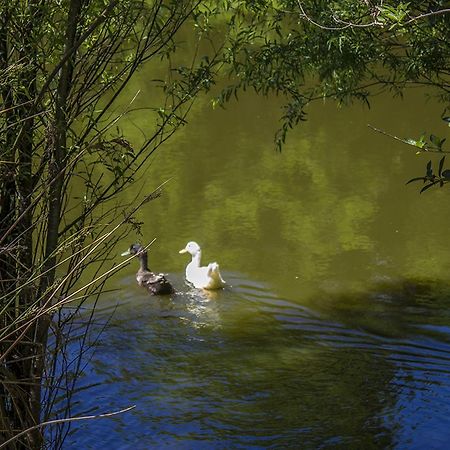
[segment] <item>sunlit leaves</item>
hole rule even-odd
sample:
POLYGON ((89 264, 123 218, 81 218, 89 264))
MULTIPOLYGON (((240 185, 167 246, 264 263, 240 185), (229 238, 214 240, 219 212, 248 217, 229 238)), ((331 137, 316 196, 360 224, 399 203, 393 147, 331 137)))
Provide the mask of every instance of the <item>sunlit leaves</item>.
POLYGON ((409 12, 409 7, 410 3, 402 3, 402 2, 396 5, 381 5, 377 7, 379 14, 377 19, 380 23, 388 25, 390 30, 391 30, 397 26, 401 26, 404 21, 408 18, 409 12))
POLYGON ((418 148, 417 154, 424 152, 447 152, 443 146, 446 141, 446 138, 442 138, 436 135, 432 134, 428 135, 424 133, 417 139, 409 138, 399 139, 401 138, 396 138, 404 143, 418 148))

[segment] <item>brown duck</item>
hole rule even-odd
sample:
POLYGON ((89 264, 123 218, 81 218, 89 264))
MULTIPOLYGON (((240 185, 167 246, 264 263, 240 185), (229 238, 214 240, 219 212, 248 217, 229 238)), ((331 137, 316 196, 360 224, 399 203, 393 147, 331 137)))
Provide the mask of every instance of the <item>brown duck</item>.
POLYGON ((136 274, 136 278, 138 285, 147 289, 150 294, 155 295, 166 295, 174 293, 174 289, 163 273, 157 274, 149 270, 147 260, 147 253, 141 244, 132 244, 128 250, 121 255, 124 256, 134 255, 139 259, 140 267, 136 274))

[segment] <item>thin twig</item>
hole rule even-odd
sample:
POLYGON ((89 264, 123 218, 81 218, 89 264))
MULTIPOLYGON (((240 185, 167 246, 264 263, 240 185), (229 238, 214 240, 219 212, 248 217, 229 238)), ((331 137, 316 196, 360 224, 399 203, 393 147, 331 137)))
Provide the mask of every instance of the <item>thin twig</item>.
POLYGON ((406 139, 393 135, 383 130, 377 128, 369 124, 367 126, 373 130, 384 135, 401 142, 404 144, 415 147, 416 148, 418 152, 435 153, 446 154, 450 153, 450 151, 446 150, 437 150, 431 149, 427 147, 421 148, 411 142, 410 142, 406 139))
POLYGON ((422 14, 412 18, 406 22, 405 21, 404 25, 408 25, 415 21, 433 16, 450 13, 450 9, 443 9, 441 10, 433 11, 431 12, 422 14))
POLYGON ((19 433, 11 438, 0 445, 0 449, 5 447, 9 444, 15 441, 22 436, 33 430, 49 425, 61 423, 78 421, 83 420, 89 420, 109 417, 124 413, 136 408, 136 404, 129 407, 118 411, 96 415, 82 416, 68 418, 62 419, 57 419, 43 422, 27 429, 19 433))
POLYGON ((373 130, 384 135, 392 138, 403 143, 408 143, 404 141, 406 140, 404 139, 399 137, 391 134, 383 130, 377 128, 369 124, 367 126, 373 130))

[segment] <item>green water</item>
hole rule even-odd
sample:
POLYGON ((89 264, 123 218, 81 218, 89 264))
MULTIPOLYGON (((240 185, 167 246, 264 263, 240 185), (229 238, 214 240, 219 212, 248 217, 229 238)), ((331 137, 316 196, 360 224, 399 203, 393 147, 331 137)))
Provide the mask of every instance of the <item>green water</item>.
MULTIPOLYGON (((204 259, 217 259, 224 268, 270 284, 283 295, 292 296, 302 292, 306 302, 318 289, 345 290, 366 287, 369 282, 382 276, 446 278, 450 260, 445 242, 449 212, 446 189, 419 196, 417 185, 404 186, 407 180, 424 172, 427 156, 415 156, 413 149, 374 132, 367 127, 368 123, 400 136, 417 137, 424 129, 445 136, 448 128, 439 118, 442 106, 425 102, 423 95, 418 93, 404 101, 394 101, 387 97, 374 99, 371 111, 359 106, 338 110, 334 104, 316 104, 309 111, 309 120, 291 133, 282 154, 273 151, 273 134, 279 122, 279 104, 248 95, 224 110, 212 110, 206 98, 201 100, 190 117, 190 123, 156 155, 140 180, 149 192, 166 180, 171 179, 162 198, 145 206, 137 217, 144 222, 144 240, 158 239, 149 256, 155 269, 178 273, 186 262, 177 252, 189 240, 197 240, 204 247, 204 259)), ((128 192, 129 199, 142 187, 138 184, 135 190, 128 192)))
MULTIPOLYGON (((450 221, 449 189, 435 189, 419 196, 418 187, 404 182, 423 173, 428 157, 415 155, 413 150, 367 128, 368 123, 402 137, 417 137, 424 129, 444 137, 449 130, 439 118, 442 107, 414 91, 402 101, 385 96, 374 98, 370 110, 360 105, 339 109, 333 103, 317 103, 308 110, 308 121, 290 133, 282 153, 275 152, 272 137, 279 123, 280 103, 248 94, 224 110, 213 110, 205 96, 194 105, 188 124, 154 155, 133 188, 123 192, 123 202, 152 190, 170 178, 162 197, 145 205, 136 217, 143 222, 143 237, 132 235, 116 250, 118 254, 138 239, 145 243, 157 238, 149 253, 150 268, 167 273, 178 292, 170 298, 151 298, 134 283, 135 263, 127 267, 110 282, 115 292, 103 296, 96 316, 100 324, 116 309, 80 382, 80 391, 74 396, 74 413, 109 411, 136 404, 134 411, 118 417, 73 426, 66 448, 173 449, 292 448, 446 448, 450 418, 450 245, 447 234, 450 221), (177 253, 191 239, 202 245, 204 262, 218 261, 229 287, 210 296, 186 286, 183 277, 188 257, 177 253)), ((150 121, 136 113, 124 126, 125 135, 138 142, 150 121)), ((146 105, 148 83, 140 76, 138 106, 146 105)))

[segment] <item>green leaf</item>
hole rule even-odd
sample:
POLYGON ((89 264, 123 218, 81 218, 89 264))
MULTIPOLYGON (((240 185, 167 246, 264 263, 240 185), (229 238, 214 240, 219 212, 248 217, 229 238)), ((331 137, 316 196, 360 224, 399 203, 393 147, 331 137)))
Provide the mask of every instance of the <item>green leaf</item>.
POLYGON ((446 139, 445 138, 441 139, 441 138, 437 136, 432 134, 431 136, 430 134, 430 140, 438 149, 438 150, 442 151, 442 146, 446 139))
POLYGON ((431 160, 427 163, 427 167, 426 172, 427 177, 432 177, 433 175, 432 166, 432 162, 431 160))
POLYGON ((406 184, 406 185, 416 181, 425 181, 428 179, 425 177, 415 177, 417 178, 413 178, 409 180, 406 184))
POLYGON ((417 141, 416 145, 420 148, 424 148, 426 144, 426 137, 424 133, 421 137, 420 135, 419 141, 417 141))
POLYGON ((420 193, 422 193, 430 188, 436 184, 436 182, 433 182, 423 187, 420 191, 420 193))
POLYGON ((430 140, 433 144, 438 145, 440 142, 440 140, 436 135, 432 134, 430 136, 430 140))
POLYGON ((443 167, 445 160, 445 156, 443 156, 440 161, 439 164, 439 168, 438 175, 441 176, 443 167))

